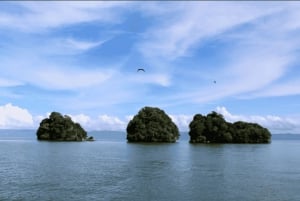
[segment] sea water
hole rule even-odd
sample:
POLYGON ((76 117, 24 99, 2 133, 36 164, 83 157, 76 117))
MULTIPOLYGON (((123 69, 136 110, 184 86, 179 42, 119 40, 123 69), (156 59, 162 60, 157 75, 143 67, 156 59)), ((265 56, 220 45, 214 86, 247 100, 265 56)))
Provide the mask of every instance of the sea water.
POLYGON ((182 134, 181 139, 175 143, 152 144, 142 143, 127 143, 125 132, 89 132, 97 140, 93 142, 53 142, 37 141, 34 130, 0 130, 0 200, 48 201, 84 201, 88 200, 121 201, 221 201, 300 201, 300 135, 273 135, 271 144, 189 144, 187 134, 182 134))

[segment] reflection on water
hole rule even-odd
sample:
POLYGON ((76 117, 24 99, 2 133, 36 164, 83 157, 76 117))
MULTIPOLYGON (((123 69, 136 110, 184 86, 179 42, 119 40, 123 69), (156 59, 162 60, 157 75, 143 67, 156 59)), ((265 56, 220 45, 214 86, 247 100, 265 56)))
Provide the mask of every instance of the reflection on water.
POLYGON ((216 201, 229 200, 238 201, 243 200, 248 201, 261 200, 265 201, 282 200, 300 201, 299 191, 300 165, 298 154, 300 149, 300 139, 289 140, 276 139, 270 144, 251 144, 247 145, 231 144, 220 145, 189 144, 186 137, 176 143, 170 144, 141 144, 129 143, 125 141, 126 137, 124 133, 92 133, 98 141, 92 142, 41 142, 36 140, 34 131, 14 131, 10 133, 0 131, 0 138, 0 200, 112 200, 129 201, 152 200, 159 201, 168 200, 205 200, 216 201))

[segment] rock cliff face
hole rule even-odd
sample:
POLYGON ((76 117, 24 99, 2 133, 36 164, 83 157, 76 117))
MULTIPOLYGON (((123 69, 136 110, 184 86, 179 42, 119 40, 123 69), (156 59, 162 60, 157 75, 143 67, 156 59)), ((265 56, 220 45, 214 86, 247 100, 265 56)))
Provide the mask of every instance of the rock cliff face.
POLYGON ((46 118, 42 120, 39 127, 37 131, 37 139, 40 140, 62 141, 84 141, 88 139, 94 139, 92 138, 87 138, 87 133, 78 123, 74 123, 70 117, 66 115, 62 116, 60 113, 56 112, 52 112, 48 119, 46 118))

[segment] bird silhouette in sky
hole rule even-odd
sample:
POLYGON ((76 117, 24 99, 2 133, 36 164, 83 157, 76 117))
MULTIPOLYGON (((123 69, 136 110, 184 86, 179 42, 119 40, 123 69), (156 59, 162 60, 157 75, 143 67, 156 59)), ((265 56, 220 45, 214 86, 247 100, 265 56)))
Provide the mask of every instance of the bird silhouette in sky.
POLYGON ((137 69, 137 72, 141 71, 145 72, 146 71, 142 68, 138 68, 140 69, 137 69))

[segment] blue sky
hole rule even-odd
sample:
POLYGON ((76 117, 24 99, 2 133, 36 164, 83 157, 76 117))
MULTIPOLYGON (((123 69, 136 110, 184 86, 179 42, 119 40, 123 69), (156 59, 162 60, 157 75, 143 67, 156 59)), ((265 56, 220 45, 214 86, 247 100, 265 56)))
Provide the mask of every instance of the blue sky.
POLYGON ((82 1, 50 1, 46 2, 14 1, 0 3, 0 128, 36 128, 40 120, 54 110, 71 116, 74 120, 82 124, 87 130, 124 130, 129 120, 144 106, 159 107, 169 114, 181 130, 188 130, 187 126, 194 114, 206 114, 214 110, 223 114, 226 120, 231 121, 243 120, 259 123, 268 128, 274 133, 300 133, 300 65, 300 2, 243 2, 235 1, 207 2, 203 1, 187 2, 174 1, 162 2, 119 1, 111 2, 94 1, 90 2, 82 1), (137 68, 144 68, 146 72, 137 72, 137 68))

